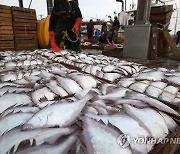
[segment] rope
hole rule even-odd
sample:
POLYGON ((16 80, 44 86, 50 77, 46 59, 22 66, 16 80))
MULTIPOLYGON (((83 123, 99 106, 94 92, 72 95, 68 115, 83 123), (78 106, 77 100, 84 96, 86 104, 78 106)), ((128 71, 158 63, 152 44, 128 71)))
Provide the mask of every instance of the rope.
POLYGON ((66 37, 68 40, 69 41, 73 43, 76 43, 79 39, 78 35, 80 34, 78 33, 76 33, 76 40, 72 40, 69 36, 66 30, 65 32, 64 32, 66 37))

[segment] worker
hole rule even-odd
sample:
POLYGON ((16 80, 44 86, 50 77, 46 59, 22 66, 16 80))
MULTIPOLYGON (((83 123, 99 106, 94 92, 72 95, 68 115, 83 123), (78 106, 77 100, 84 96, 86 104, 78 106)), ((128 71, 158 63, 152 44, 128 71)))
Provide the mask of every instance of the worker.
POLYGON ((118 39, 114 37, 117 37, 117 35, 116 35, 118 31, 118 27, 116 26, 114 26, 114 27, 109 30, 109 31, 104 34, 100 36, 99 41, 100 44, 103 43, 111 45, 115 45, 113 44, 117 42, 114 42, 118 39))
POLYGON ((118 31, 120 27, 120 23, 116 15, 114 18, 113 27, 116 27, 114 26, 118 27, 118 31))
POLYGON ((61 50, 59 46, 59 45, 61 41, 65 43, 66 48, 76 51, 78 51, 80 48, 80 41, 78 36, 79 34, 79 28, 82 21, 82 16, 77 0, 54 0, 54 7, 50 18, 49 29, 50 43, 51 47, 54 52, 58 52, 61 50))
POLYGON ((101 31, 101 35, 105 34, 107 31, 107 26, 106 22, 103 22, 102 24, 101 31))
POLYGON ((89 22, 87 25, 87 30, 88 40, 91 41, 93 40, 94 30, 94 26, 93 21, 91 18, 89 22))

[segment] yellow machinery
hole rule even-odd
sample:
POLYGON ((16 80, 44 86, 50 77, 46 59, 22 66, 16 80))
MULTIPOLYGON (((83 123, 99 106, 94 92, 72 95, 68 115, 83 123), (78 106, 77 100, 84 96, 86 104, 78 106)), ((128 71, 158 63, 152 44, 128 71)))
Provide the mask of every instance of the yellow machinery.
MULTIPOLYGON (((38 33, 38 39, 40 48, 48 48, 49 40, 49 28, 50 16, 49 14, 46 18, 39 21, 38 22, 38 31, 37 29, 38 33)), ((64 32, 64 36, 62 37, 62 41, 60 43, 59 47, 62 48, 64 47, 64 41, 66 36, 66 32, 64 32)))
POLYGON ((47 18, 43 19, 39 21, 38 22, 38 31, 37 29, 38 33, 38 39, 40 47, 41 48, 47 48, 49 43, 49 27, 50 15, 48 15, 47 18))

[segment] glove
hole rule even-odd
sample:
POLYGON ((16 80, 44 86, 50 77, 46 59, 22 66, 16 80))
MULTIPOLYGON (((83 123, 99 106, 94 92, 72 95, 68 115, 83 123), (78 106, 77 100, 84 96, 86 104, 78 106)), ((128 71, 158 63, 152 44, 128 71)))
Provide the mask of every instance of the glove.
POLYGON ((74 27, 73 25, 72 31, 76 33, 77 34, 79 30, 79 27, 82 21, 82 18, 78 17, 75 22, 74 27))
POLYGON ((109 45, 113 45, 112 44, 108 38, 107 40, 106 40, 109 45))
POLYGON ((49 31, 49 35, 50 39, 51 47, 54 52, 59 52, 60 50, 60 49, 57 45, 55 39, 55 32, 53 31, 49 31))
POLYGON ((112 41, 112 45, 114 45, 115 44, 113 40, 112 41))

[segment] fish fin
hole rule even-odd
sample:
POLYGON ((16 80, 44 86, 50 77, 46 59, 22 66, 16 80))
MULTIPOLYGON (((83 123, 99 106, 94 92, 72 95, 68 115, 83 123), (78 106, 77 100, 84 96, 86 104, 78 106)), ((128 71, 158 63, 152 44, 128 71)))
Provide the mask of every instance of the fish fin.
POLYGON ((19 146, 19 144, 15 144, 17 145, 14 145, 13 153, 15 153, 17 150, 19 146))

